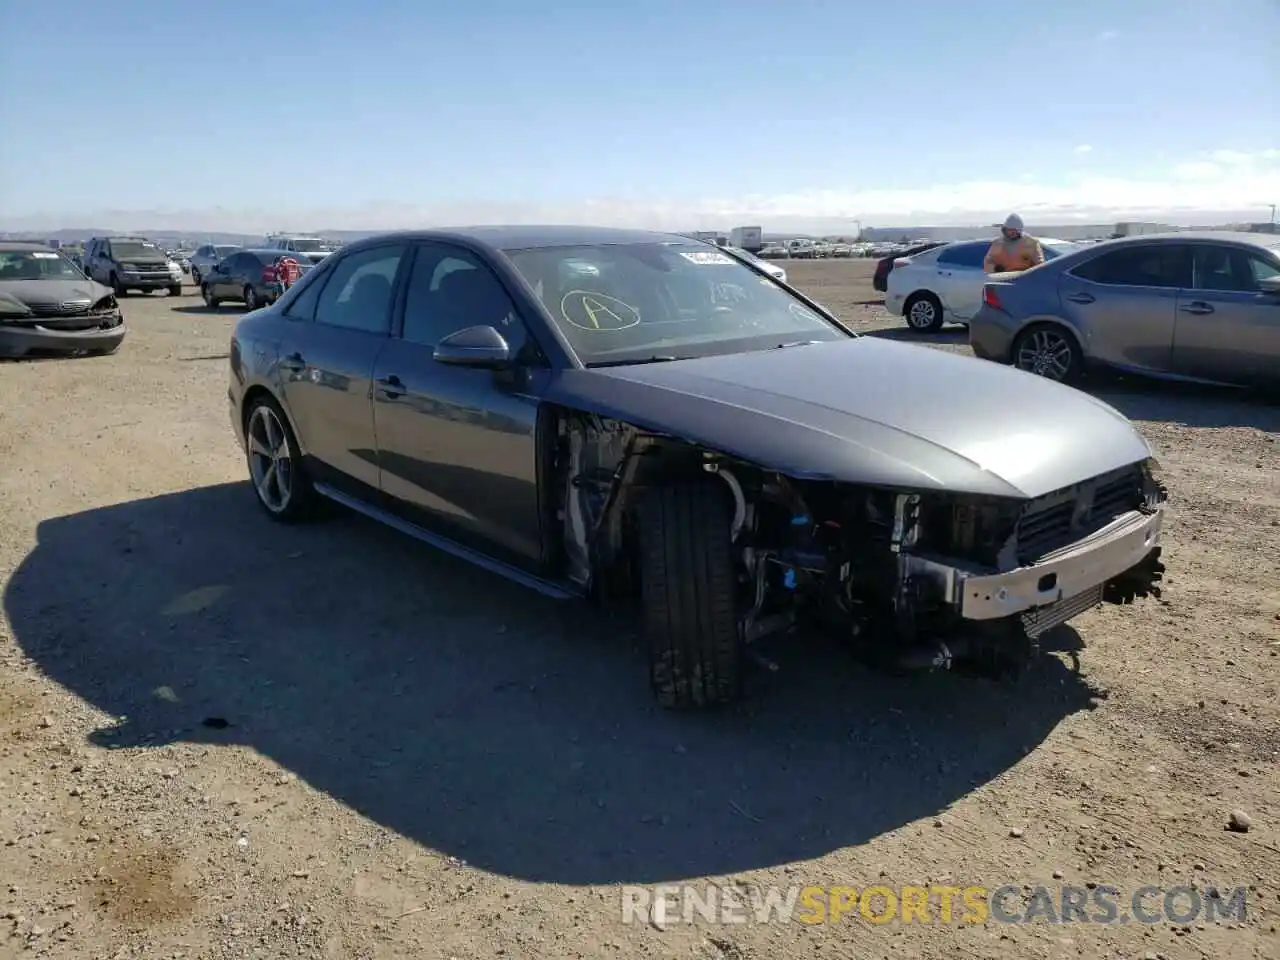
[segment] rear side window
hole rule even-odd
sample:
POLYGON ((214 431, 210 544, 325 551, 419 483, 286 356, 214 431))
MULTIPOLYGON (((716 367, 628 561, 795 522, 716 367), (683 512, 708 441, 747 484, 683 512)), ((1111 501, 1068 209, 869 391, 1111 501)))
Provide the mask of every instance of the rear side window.
POLYGON ((1191 283, 1191 263, 1190 250, 1183 245, 1163 244, 1159 245, 1136 246, 1112 251, 1092 259, 1072 269, 1071 273, 1082 279, 1101 284, 1177 288, 1188 287, 1191 283))
POLYGON ((944 249, 937 259, 938 264, 963 267, 982 267, 987 249, 989 245, 985 243, 977 244, 958 244, 944 249))
POLYGON ((293 288, 295 292, 283 310, 284 315, 294 319, 314 320, 316 308, 320 295, 332 270, 322 273, 313 270, 314 276, 303 274, 306 278, 293 288))
POLYGON ((369 248, 348 255, 335 265, 317 303, 315 321, 332 326, 369 333, 388 334, 390 329, 390 313, 396 276, 407 248, 399 244, 369 248))

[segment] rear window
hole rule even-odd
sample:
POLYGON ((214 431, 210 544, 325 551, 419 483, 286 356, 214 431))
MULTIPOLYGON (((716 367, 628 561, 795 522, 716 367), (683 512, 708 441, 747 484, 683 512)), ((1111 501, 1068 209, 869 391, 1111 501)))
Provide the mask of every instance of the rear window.
POLYGON ((212 248, 215 256, 219 258, 224 258, 238 251, 240 248, 234 245, 217 245, 212 248))

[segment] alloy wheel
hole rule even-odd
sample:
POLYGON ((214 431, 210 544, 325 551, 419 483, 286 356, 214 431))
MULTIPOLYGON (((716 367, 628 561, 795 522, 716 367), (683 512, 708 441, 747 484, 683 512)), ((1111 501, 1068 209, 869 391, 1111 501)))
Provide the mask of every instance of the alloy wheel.
POLYGON ((1053 330, 1043 329, 1032 331, 1019 346, 1015 360, 1015 365, 1018 369, 1057 381, 1062 381, 1070 374, 1073 361, 1072 347, 1063 334, 1053 330))
POLYGON ((285 430, 274 410, 266 404, 261 404, 252 411, 247 430, 248 455, 251 477, 258 496, 264 506, 272 513, 282 513, 289 505, 293 493, 294 467, 285 430))
POLYGON ((908 312, 908 322, 911 327, 918 329, 926 329, 933 325, 936 315, 936 309, 931 301, 925 299, 921 299, 912 304, 908 312))

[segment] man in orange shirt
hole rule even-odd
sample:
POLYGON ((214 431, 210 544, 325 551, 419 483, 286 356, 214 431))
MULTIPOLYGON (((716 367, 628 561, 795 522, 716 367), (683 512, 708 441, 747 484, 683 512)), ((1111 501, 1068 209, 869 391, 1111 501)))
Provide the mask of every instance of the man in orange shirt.
POLYGON ((987 273, 1022 271, 1043 263, 1044 259, 1043 249, 1036 239, 1025 234, 1022 218, 1016 214, 1010 214, 1003 224, 1000 237, 993 241, 984 259, 983 270, 987 273))

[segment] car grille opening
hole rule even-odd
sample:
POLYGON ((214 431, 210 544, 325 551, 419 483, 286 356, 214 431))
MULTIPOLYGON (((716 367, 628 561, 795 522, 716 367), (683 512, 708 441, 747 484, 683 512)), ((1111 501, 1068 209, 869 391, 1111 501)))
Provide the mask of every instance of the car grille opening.
POLYGON ((1103 475, 1070 488, 1032 500, 1024 509, 1016 529, 1018 562, 1022 564, 1032 563, 1095 532, 1125 514, 1140 508, 1144 502, 1142 469, 1136 465, 1103 475))

